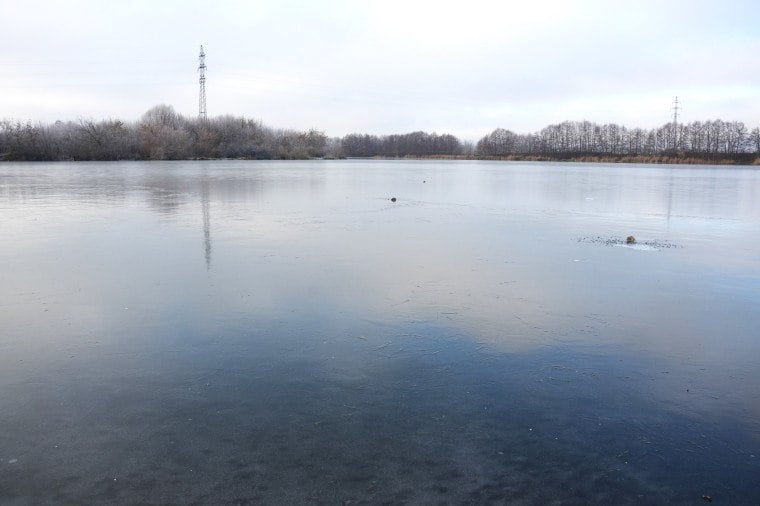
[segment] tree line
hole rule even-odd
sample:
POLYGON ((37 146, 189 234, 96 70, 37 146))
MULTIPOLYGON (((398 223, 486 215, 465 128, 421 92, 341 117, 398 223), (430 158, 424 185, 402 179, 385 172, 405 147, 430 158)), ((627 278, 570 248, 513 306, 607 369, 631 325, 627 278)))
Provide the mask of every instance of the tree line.
POLYGON ((118 120, 63 122, 36 124, 5 121, 0 122, 0 160, 40 161, 59 160, 168 160, 214 158, 289 159, 363 157, 447 157, 557 159, 671 157, 710 161, 724 160, 748 163, 760 159, 760 128, 749 129, 741 122, 716 120, 683 124, 669 123, 654 129, 628 128, 620 125, 565 121, 528 134, 521 134, 499 127, 473 145, 449 134, 418 132, 382 136, 354 133, 338 138, 328 138, 323 132, 313 129, 306 131, 274 129, 254 120, 231 116, 222 116, 206 120, 184 117, 167 105, 158 105, 147 111, 138 121, 129 123, 118 120))
POLYGON ((393 157, 453 156, 465 154, 466 146, 455 136, 448 134, 427 133, 419 131, 406 134, 381 136, 362 134, 349 134, 341 139, 341 154, 350 157, 393 157))
POLYGON ((686 124, 669 123, 656 129, 628 128, 614 124, 601 125, 587 121, 577 122, 568 121, 546 127, 538 132, 530 134, 517 134, 509 130, 498 128, 478 141, 475 152, 482 157, 541 156, 556 158, 580 158, 586 156, 606 157, 677 156, 708 160, 750 161, 760 155, 760 129, 755 128, 750 131, 742 122, 723 121, 719 119, 705 122, 697 121, 686 124))
POLYGON ((118 120, 63 122, 58 121, 53 124, 36 124, 5 121, 0 122, 0 160, 40 161, 63 160, 176 160, 208 158, 301 159, 326 156, 330 142, 325 134, 317 130, 301 131, 269 128, 258 121, 232 116, 222 116, 206 120, 183 117, 170 106, 160 105, 149 109, 137 122, 129 123, 118 120))

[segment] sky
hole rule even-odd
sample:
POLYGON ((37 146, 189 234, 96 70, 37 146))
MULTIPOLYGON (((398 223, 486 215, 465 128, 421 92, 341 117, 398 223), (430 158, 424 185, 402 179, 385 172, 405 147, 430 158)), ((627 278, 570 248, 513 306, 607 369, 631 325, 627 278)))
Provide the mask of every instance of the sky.
POLYGON ((409 0, 355 1, 133 0, 128 2, 13 0, 0 0, 0 119, 38 122, 116 118, 133 122, 154 105, 169 104, 186 117, 198 115, 198 53, 202 43, 206 53, 206 83, 208 116, 233 115, 259 120, 271 127, 321 130, 333 137, 355 132, 378 134, 401 133, 419 130, 452 134, 474 141, 500 126, 524 134, 564 120, 586 120, 651 129, 672 120, 674 97, 680 97, 682 122, 712 119, 743 121, 751 128, 760 126, 760 3, 756 0, 571 0, 489 1, 409 0))

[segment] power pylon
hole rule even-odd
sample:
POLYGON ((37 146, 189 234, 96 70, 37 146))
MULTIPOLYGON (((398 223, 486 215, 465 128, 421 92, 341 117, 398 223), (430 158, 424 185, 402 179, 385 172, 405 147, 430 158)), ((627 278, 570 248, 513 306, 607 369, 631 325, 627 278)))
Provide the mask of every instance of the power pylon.
POLYGON ((678 145, 678 114, 680 109, 678 97, 676 96, 674 101, 674 105, 673 109, 674 113, 673 119, 674 137, 674 149, 677 149, 678 145))
POLYGON ((205 72, 206 68, 205 59, 205 53, 202 45, 200 46, 199 63, 198 70, 200 74, 199 81, 200 88, 199 93, 199 119, 205 121, 207 118, 206 97, 205 82, 205 72))

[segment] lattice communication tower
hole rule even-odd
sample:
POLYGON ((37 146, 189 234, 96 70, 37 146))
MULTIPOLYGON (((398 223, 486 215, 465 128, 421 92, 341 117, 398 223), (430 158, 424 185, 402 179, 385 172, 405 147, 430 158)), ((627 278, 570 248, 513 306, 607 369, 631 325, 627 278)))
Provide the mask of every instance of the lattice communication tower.
POLYGON ((676 96, 674 101, 674 105, 673 109, 674 113, 673 119, 674 137, 674 148, 677 148, 678 144, 678 114, 680 109, 678 97, 676 96))
POLYGON ((205 72, 206 68, 205 59, 205 53, 202 45, 200 46, 199 63, 198 70, 200 74, 199 81, 199 119, 203 120, 207 120, 206 96, 205 83, 205 72))

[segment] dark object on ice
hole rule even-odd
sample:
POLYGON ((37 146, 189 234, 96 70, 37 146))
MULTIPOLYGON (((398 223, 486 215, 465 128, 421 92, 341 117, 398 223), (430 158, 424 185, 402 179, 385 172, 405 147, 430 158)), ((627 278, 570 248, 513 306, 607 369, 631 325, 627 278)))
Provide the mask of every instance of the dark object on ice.
POLYGON ((704 495, 703 494, 702 499, 707 502, 712 502, 712 497, 708 495, 704 495))
POLYGON ((397 201, 396 197, 392 197, 390 200, 392 201, 390 202, 395 202, 397 201))
POLYGON ((636 240, 634 236, 628 236, 626 239, 626 244, 635 244, 636 242, 636 240))

